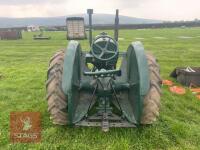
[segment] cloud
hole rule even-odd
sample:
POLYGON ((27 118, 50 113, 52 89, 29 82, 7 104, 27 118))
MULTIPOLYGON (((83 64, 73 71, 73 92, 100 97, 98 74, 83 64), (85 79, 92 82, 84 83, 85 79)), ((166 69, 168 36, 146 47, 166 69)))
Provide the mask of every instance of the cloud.
POLYGON ((32 5, 29 4, 25 5, 0 5, 0 17, 15 17, 19 18, 26 17, 46 17, 63 16, 67 14, 64 11, 65 9, 63 4, 46 4, 42 6, 38 5, 30 4, 32 5))
POLYGON ((38 17, 49 16, 47 17, 56 16, 62 16, 70 14, 75 14, 86 13, 86 8, 93 8, 95 13, 105 13, 114 14, 117 7, 120 11, 120 14, 123 15, 150 19, 169 20, 192 20, 195 18, 200 18, 200 10, 199 8, 200 4, 200 0, 109 0, 105 1, 99 0, 0 0, 0 16, 5 17, 38 17))
MULTIPOLYGON (((158 19, 167 20, 192 20, 195 18, 199 18, 200 20, 200 11, 199 7, 200 5, 200 1, 198 0, 189 0, 191 1, 185 0, 155 0, 155 2, 146 1, 146 2, 140 5, 140 7, 135 8, 135 15, 139 17, 143 17, 144 16, 148 18, 158 19)), ((129 11, 131 11, 130 9, 129 11)))
MULTIPOLYGON (((113 0, 114 3, 118 3, 116 4, 120 7, 127 8, 132 8, 133 9, 140 6, 141 5, 151 0, 125 0, 127 1, 123 0, 113 0)), ((153 0, 155 1, 157 0, 153 0)))
POLYGON ((34 5, 51 3, 52 4, 61 3, 67 0, 0 0, 0 5, 31 5, 35 4, 34 5))

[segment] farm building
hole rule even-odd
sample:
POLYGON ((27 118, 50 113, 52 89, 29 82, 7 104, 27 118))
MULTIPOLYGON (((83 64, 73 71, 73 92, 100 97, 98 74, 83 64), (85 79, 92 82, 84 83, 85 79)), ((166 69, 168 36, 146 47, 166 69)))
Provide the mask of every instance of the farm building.
POLYGON ((13 40, 22 39, 22 36, 21 31, 0 31, 0 40, 13 40))
POLYGON ((33 32, 40 31, 40 27, 39 26, 31 25, 29 26, 27 26, 27 31, 29 32, 33 32))

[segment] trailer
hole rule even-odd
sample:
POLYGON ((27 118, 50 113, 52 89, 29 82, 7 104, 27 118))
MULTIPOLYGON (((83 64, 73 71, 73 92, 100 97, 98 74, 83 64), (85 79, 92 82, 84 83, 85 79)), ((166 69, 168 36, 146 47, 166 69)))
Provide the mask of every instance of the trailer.
POLYGON ((70 17, 66 19, 67 31, 67 40, 83 40, 87 38, 85 30, 84 18, 82 17, 70 17))

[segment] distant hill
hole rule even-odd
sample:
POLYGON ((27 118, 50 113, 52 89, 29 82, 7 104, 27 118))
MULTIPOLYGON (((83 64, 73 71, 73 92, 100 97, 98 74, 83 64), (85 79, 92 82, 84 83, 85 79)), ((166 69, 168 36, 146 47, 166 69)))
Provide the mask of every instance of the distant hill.
MULTIPOLYGON (((19 27, 31 25, 48 26, 61 26, 65 25, 65 21, 66 17, 75 17, 73 16, 83 17, 85 18, 85 22, 87 25, 88 21, 88 17, 87 15, 79 14, 77 15, 72 15, 56 17, 47 17, 29 18, 4 18, 0 17, 0 28, 13 27, 19 27)), ((148 19, 137 18, 125 16, 120 16, 120 24, 145 24, 156 23, 160 23, 163 21, 148 19)), ((94 14, 93 17, 93 24, 114 24, 114 21, 115 15, 105 14, 94 14)))

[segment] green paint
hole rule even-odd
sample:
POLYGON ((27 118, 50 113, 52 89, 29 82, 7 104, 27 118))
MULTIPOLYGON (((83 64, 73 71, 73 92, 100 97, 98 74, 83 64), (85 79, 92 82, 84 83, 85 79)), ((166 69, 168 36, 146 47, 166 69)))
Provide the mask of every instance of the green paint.
POLYGON ((70 41, 70 43, 69 43, 65 53, 63 71, 62 84, 62 88, 68 99, 68 112, 69 124, 72 124, 75 111, 76 103, 77 100, 78 102, 78 98, 75 97, 78 93, 76 88, 75 85, 79 86, 80 74, 80 54, 81 50, 80 45, 77 41, 70 41))
POLYGON ((135 85, 131 87, 129 91, 129 100, 133 107, 134 115, 137 122, 137 124, 139 124, 142 113, 143 107, 143 101, 144 97, 147 93, 149 89, 150 84, 149 77, 149 73, 147 61, 145 53, 144 48, 141 42, 134 42, 128 47, 127 56, 127 63, 128 61, 127 67, 128 67, 127 71, 128 75, 129 83, 135 85))

